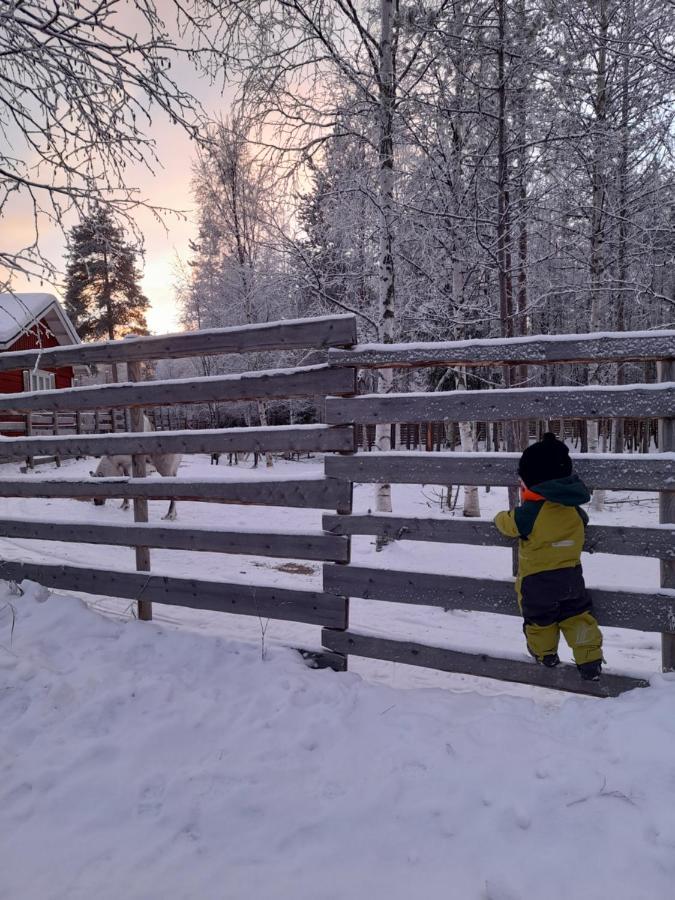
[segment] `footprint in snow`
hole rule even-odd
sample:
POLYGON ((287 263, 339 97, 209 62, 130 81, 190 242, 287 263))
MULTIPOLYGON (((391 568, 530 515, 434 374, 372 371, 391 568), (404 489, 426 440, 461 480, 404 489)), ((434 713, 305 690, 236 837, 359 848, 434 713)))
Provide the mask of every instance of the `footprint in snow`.
POLYGON ((139 815, 148 816, 157 816, 160 812, 163 806, 163 800, 166 788, 166 780, 162 775, 156 775, 141 789, 137 811, 139 815))

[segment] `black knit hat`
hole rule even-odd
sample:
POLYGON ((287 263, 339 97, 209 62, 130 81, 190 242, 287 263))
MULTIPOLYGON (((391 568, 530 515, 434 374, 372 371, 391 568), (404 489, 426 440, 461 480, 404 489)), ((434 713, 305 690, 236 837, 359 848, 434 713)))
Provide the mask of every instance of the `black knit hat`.
POLYGON ((533 487, 544 482, 565 477, 572 474, 572 464, 569 454, 569 450, 565 443, 557 439, 553 433, 544 433, 542 440, 528 447, 523 453, 519 462, 518 474, 527 487, 533 487))

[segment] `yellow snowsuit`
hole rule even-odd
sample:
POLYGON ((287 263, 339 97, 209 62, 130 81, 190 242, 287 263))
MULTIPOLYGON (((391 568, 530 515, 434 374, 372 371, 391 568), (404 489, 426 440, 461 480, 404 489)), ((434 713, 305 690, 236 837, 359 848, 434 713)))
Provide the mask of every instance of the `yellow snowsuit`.
POLYGON ((516 589, 519 606, 524 619, 524 630, 529 650, 540 661, 546 656, 557 653, 560 630, 573 652, 577 665, 602 659, 602 636, 591 610, 591 602, 586 592, 580 560, 588 518, 578 505, 591 499, 588 490, 576 474, 535 485, 536 493, 527 491, 522 505, 513 510, 498 513, 494 521, 499 531, 507 537, 519 538, 519 561, 516 589))

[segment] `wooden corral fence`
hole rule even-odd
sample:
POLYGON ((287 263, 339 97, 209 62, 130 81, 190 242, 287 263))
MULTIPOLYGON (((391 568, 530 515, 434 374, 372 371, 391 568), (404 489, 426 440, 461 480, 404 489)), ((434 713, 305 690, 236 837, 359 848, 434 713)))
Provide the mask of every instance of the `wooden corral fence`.
MULTIPOLYGON (((148 454, 235 452, 336 452, 353 450, 353 427, 316 425, 159 432, 143 432, 143 408, 174 404, 316 397, 350 394, 355 390, 355 369, 319 365, 172 381, 142 381, 142 361, 221 354, 340 347, 355 343, 354 316, 334 316, 155 337, 42 350, 39 364, 49 366, 122 362, 127 364, 130 383, 114 384, 0 396, 0 415, 42 413, 78 415, 114 410, 127 411, 132 431, 103 434, 72 433, 0 438, 0 456, 6 459, 132 454, 134 478, 56 478, 41 476, 0 479, 0 496, 30 498, 126 498, 134 500, 134 526, 94 524, 90 520, 55 522, 44 519, 0 519, 0 536, 126 546, 136 550, 136 572, 68 565, 9 561, 0 562, 0 578, 21 582, 25 577, 51 588, 137 600, 140 619, 152 618, 152 602, 346 628, 348 603, 343 596, 317 591, 172 577, 150 569, 151 547, 341 562, 348 561, 349 538, 321 532, 302 534, 271 528, 267 533, 148 525, 148 501, 166 499, 312 508, 345 512, 350 510, 351 485, 325 477, 236 482, 174 478, 143 479, 148 454)), ((37 350, 1 355, 0 370, 35 366, 37 350)))
MULTIPOLYGON (((590 526, 586 535, 588 551, 653 557, 661 560, 661 590, 652 592, 594 588, 591 593, 598 620, 602 625, 661 633, 663 671, 675 671, 675 331, 659 332, 524 338, 401 345, 370 345, 328 351, 331 365, 372 369, 380 368, 510 366, 640 361, 658 361, 658 384, 411 393, 330 398, 326 401, 326 422, 334 426, 349 425, 364 428, 402 423, 554 421, 625 418, 659 419, 659 453, 579 455, 575 459, 576 469, 592 489, 660 491, 660 525, 649 527, 590 526)), ((551 670, 523 661, 424 645, 333 628, 323 628, 323 645, 330 651, 584 693, 614 695, 646 682, 623 675, 604 675, 601 684, 581 683, 574 667, 564 666, 551 670)), ((326 563, 324 567, 324 591, 357 598, 518 616, 512 577, 501 580, 326 563)), ((325 475, 345 483, 401 483, 514 486, 519 453, 397 452, 388 451, 326 457, 325 475)), ((391 539, 481 545, 511 546, 490 522, 464 519, 413 518, 390 515, 344 515, 324 514, 324 530, 335 535, 377 535, 391 539)))
MULTIPOLYGON (((136 550, 136 571, 15 561, 0 562, 0 577, 18 582, 26 577, 52 588, 137 600, 140 619, 151 619, 153 602, 321 625, 324 661, 340 669, 355 655, 605 696, 646 684, 627 675, 604 675, 601 684, 581 683, 574 668, 543 669, 529 662, 364 635, 349 629, 349 603, 358 598, 518 615, 511 576, 502 580, 399 571, 351 565, 351 535, 382 535, 392 539, 506 546, 489 521, 352 514, 353 486, 355 482, 514 486, 518 454, 405 451, 356 453, 355 427, 383 424, 484 421, 638 418, 660 420, 659 454, 581 455, 574 462, 590 488, 659 491, 661 524, 650 528, 589 527, 588 550, 660 558, 663 585, 657 592, 593 589, 593 602, 601 625, 662 633, 663 669, 675 670, 675 332, 401 345, 356 346, 355 317, 335 316, 50 349, 40 354, 42 366, 124 362, 128 365, 129 383, 0 396, 0 417, 35 413, 77 416, 119 409, 129 418, 130 430, 122 432, 25 435, 0 438, 0 456, 11 459, 132 454, 134 477, 116 479, 21 477, 0 479, 0 497, 63 498, 128 498, 134 500, 134 526, 5 518, 0 521, 0 536, 127 546, 136 550), (542 388, 355 396, 359 368, 434 366, 534 365, 658 360, 659 384, 612 387, 542 388), (150 568, 151 547, 324 561, 322 590, 304 590, 174 577, 150 568), (325 425, 143 432, 143 409, 180 404, 325 397, 325 425), (221 481, 174 478, 144 479, 146 456, 156 453, 325 452, 325 472, 318 477, 253 481, 221 481), (148 524, 148 500, 181 500, 313 508, 325 511, 322 531, 297 535, 279 526, 264 533, 148 524), (182 380, 142 382, 141 364, 152 359, 326 348, 327 364, 182 380)), ((37 362, 37 350, 0 355, 0 370, 29 368, 37 362)))

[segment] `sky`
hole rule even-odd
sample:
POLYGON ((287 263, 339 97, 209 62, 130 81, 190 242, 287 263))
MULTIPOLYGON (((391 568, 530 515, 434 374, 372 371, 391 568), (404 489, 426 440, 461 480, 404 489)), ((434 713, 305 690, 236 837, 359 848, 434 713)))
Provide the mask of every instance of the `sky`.
MULTIPOLYGON (((195 236, 194 212, 191 194, 191 169, 196 150, 194 145, 179 127, 171 124, 166 116, 158 114, 147 134, 154 139, 161 164, 153 173, 138 165, 128 167, 128 184, 137 188, 149 203, 182 211, 184 216, 168 215, 164 226, 149 212, 141 210, 134 216, 145 238, 145 257, 142 287, 151 304, 147 319, 151 333, 162 333, 180 330, 173 286, 176 257, 186 260, 189 252, 188 241, 195 236)), ((210 116, 224 115, 227 111, 232 92, 212 85, 195 71, 188 62, 178 60, 172 67, 175 79, 198 98, 210 116)), ((41 247, 45 255, 63 271, 64 265, 65 237, 58 227, 42 225, 41 230, 41 247)), ((29 240, 32 233, 32 220, 28 209, 17 208, 0 223, 3 231, 11 232, 11 243, 16 245, 24 234, 29 240)), ((46 285, 37 281, 17 278, 14 286, 17 291, 49 290, 61 297, 58 285, 46 285)), ((166 0, 159 0, 157 5, 161 9, 166 0)))

